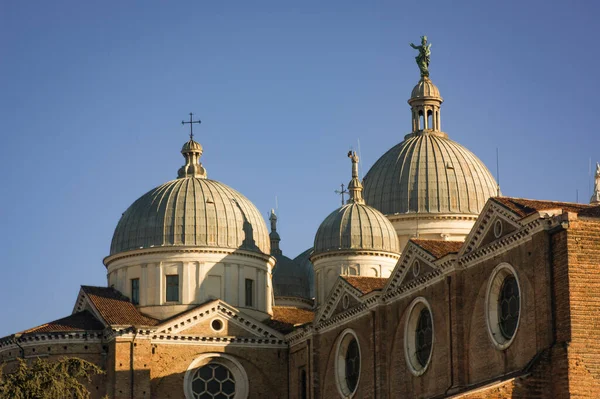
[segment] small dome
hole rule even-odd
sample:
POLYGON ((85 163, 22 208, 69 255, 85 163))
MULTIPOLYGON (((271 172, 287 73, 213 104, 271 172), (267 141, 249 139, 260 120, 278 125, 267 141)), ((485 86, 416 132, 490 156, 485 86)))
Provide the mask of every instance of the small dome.
POLYGON ((441 101, 440 91, 432 82, 428 77, 422 77, 421 79, 413 89, 411 93, 411 99, 436 98, 441 101))
POLYGON ((366 203, 387 215, 412 212, 437 213, 479 214, 488 198, 497 195, 497 183, 485 165, 472 153, 464 147, 441 134, 416 133, 407 136, 405 140, 388 151, 371 167, 364 180, 364 195, 366 203))
POLYGON ((330 214, 321 224, 317 231, 314 242, 314 255, 329 251, 348 250, 373 250, 397 253, 400 252, 397 234, 391 223, 385 216, 375 209, 362 203, 352 202, 341 207, 330 214))
POLYGON ((183 153, 192 152, 196 152, 202 154, 203 150, 203 148, 201 144, 197 142, 192 139, 191 139, 183 145, 181 152, 183 153))
POLYGON ((144 248, 171 246, 198 246, 248 250, 266 254, 270 254, 270 242, 265 222, 256 207, 243 195, 222 183, 209 179, 197 177, 188 177, 170 181, 146 193, 131 205, 122 216, 113 235, 110 254, 144 248))
POLYGON ((309 276, 306 269, 301 265, 295 261, 281 254, 275 254, 273 255, 276 259, 276 265, 273 274, 273 284, 275 297, 296 297, 308 299, 312 299, 310 287, 309 276))

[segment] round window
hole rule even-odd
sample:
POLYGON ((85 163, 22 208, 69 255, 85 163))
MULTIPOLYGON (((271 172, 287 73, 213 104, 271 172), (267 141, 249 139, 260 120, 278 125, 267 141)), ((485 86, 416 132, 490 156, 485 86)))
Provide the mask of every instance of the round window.
POLYGON ((503 225, 501 220, 496 220, 493 227, 494 231, 494 234, 495 238, 499 238, 502 236, 503 230, 503 225))
POLYGON ((217 319, 213 319, 211 323, 211 328, 215 331, 217 332, 222 330, 223 328, 223 323, 220 319, 216 318, 217 319))
POLYGON ((224 365, 210 363, 196 370, 192 378, 192 391, 195 399, 207 399, 216 397, 226 399, 233 398, 235 394, 235 380, 232 373, 224 365))
POLYGON ((351 330, 347 330, 342 333, 338 343, 336 359, 336 375, 338 390, 343 397, 351 397, 356 391, 360 376, 361 360, 359 343, 355 333, 351 330))
POLYGON ((518 279, 515 270, 510 265, 503 263, 496 267, 492 273, 488 286, 486 298, 486 309, 487 315, 486 320, 489 334, 492 341, 497 348, 501 350, 506 349, 512 342, 515 337, 520 318, 521 304, 521 292, 518 279))
POLYGON ((186 399, 211 399, 215 398, 226 399, 245 399, 248 395, 248 378, 241 364, 233 357, 229 355, 217 353, 201 355, 190 364, 184 378, 185 395, 186 399))
POLYGON ((418 376, 424 373, 430 362, 432 353, 434 337, 433 320, 431 310, 429 305, 424 298, 416 298, 409 308, 408 316, 405 328, 405 356, 410 369, 413 374, 418 376))

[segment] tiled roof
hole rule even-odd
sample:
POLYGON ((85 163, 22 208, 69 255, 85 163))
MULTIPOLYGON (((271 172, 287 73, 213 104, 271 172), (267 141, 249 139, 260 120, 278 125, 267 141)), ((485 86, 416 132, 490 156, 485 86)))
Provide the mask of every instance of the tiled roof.
POLYGON ((343 276, 342 278, 355 288, 362 292, 363 295, 378 290, 382 290, 388 280, 387 278, 370 277, 348 276, 343 276))
POLYGON ((494 197, 493 200, 503 205, 517 214, 522 217, 528 216, 538 211, 553 209, 563 209, 564 211, 578 213, 583 210, 590 208, 590 205, 574 203, 564 202, 546 201, 507 197, 494 197))
POLYGON ((313 321, 314 317, 314 312, 309 310, 292 307, 274 306, 273 309, 273 315, 272 319, 265 322, 266 325, 282 333, 287 333, 293 330, 297 326, 308 323, 313 321))
POLYGON ((84 331, 103 330, 104 326, 93 314, 86 310, 65 317, 21 332, 22 334, 35 333, 61 332, 84 331))
POLYGON ((451 253, 457 253, 465 242, 459 241, 446 241, 438 240, 416 239, 411 239, 411 241, 428 252, 432 255, 437 259, 439 259, 451 253))
POLYGON ((592 217, 596 218, 600 217, 600 206, 595 206, 582 210, 577 214, 581 216, 592 217))
POLYGON ((111 325, 124 325, 147 326, 153 326, 158 324, 158 320, 142 315, 137 309, 129 300, 129 299, 113 288, 109 287, 104 287, 82 286, 82 289, 106 322, 111 325))

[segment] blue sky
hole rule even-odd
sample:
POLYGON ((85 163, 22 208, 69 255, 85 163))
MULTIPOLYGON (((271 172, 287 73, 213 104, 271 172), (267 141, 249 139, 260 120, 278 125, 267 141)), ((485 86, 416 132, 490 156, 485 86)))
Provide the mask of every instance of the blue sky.
POLYGON ((0 337, 70 314, 80 285, 106 285, 106 271, 101 259, 108 254, 112 233, 122 212, 143 193, 174 177, 183 160, 179 151, 188 131, 179 124, 192 111, 204 122, 195 135, 205 150, 202 160, 209 177, 223 182, 246 195, 265 216, 278 197, 282 251, 292 258, 310 246, 319 223, 340 203, 333 190, 350 180, 350 164, 345 154, 360 141, 364 173, 389 148, 401 141, 411 126, 407 98, 420 76, 409 44, 425 33, 432 43, 431 76, 445 100, 441 113, 442 129, 477 155, 496 174, 496 147, 500 153, 502 193, 509 196, 570 201, 589 201, 588 162, 600 161, 600 137, 597 118, 600 103, 597 67, 600 56, 597 2, 502 1, 494 2, 305 1, 141 2, 0 2, 0 113, 1 121, 0 172, 4 195, 0 195, 0 337))

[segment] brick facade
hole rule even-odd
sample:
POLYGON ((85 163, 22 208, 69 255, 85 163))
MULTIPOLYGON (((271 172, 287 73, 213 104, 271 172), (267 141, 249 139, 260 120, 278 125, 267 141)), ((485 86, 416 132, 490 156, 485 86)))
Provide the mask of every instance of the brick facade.
MULTIPOLYGON (((340 398, 336 365, 338 343, 345 332, 351 330, 357 338, 361 353, 360 376, 353 398, 450 398, 473 399, 512 398, 600 398, 600 218, 576 208, 546 214, 535 207, 560 208, 556 203, 508 202, 493 199, 489 202, 463 247, 434 245, 423 240, 410 243, 388 283, 356 278, 340 279, 330 295, 327 311, 318 308, 312 323, 306 310, 280 309, 286 320, 256 321, 217 301, 163 322, 148 320, 153 325, 137 328, 108 326, 101 337, 80 331, 85 318, 61 319, 61 323, 31 330, 20 339, 26 358, 76 356, 94 362, 107 371, 106 375, 95 378, 89 386, 93 399, 108 394, 111 399, 140 398, 184 398, 184 379, 190 365, 202 354, 227 354, 240 363, 248 378, 250 398, 340 398), (500 264, 509 264, 518 276, 521 303, 518 327, 513 341, 503 350, 493 344, 486 322, 486 298, 493 273, 500 264), (431 358, 424 372, 416 377, 409 368, 405 354, 405 332, 410 306, 416 298, 423 298, 430 307, 433 320, 433 342, 431 358), (501 213, 506 227, 502 237, 490 237, 490 226, 501 213), (423 275, 411 275, 410 266, 413 258, 423 263, 423 275), (210 326, 217 315, 224 327, 217 332, 210 326), (71 332, 55 332, 61 328, 73 328, 71 332)), ((8 363, 7 372, 21 352, 7 339, 0 342, 0 362, 8 363)), ((91 309, 103 315, 100 302, 86 297, 84 292, 79 300, 82 309, 91 309)), ((99 289, 89 291, 101 296, 105 294, 99 289)), ((104 296, 123 301, 111 294, 104 296)))

